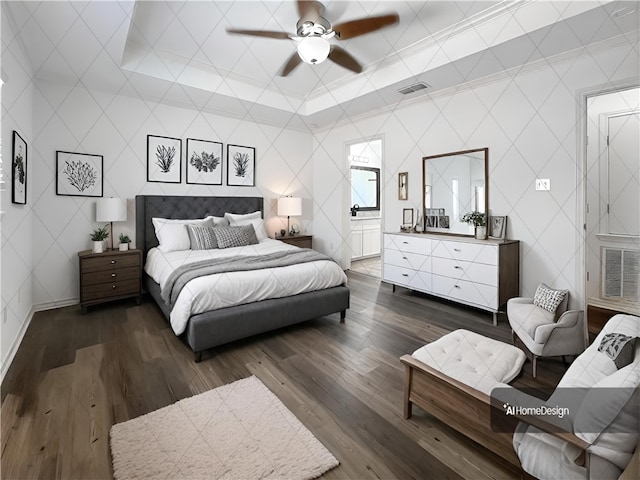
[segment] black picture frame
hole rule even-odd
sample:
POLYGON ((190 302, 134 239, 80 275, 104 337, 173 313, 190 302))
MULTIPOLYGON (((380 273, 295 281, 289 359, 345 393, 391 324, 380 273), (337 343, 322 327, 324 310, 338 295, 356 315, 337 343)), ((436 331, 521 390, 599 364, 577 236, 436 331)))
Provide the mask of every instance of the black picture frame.
POLYGON ((181 164, 182 160, 182 140, 178 138, 153 135, 148 134, 147 137, 147 182, 168 183, 181 183, 182 179, 181 175, 182 169, 181 164))
POLYGON ((506 238, 507 220, 507 216, 489 216, 489 238, 496 239, 505 240, 506 238))
POLYGON ((237 145, 227 144, 227 186, 244 186, 251 187, 255 186, 255 148, 237 145))
POLYGON ((65 196, 98 197, 103 197, 103 184, 104 180, 103 171, 104 161, 102 155, 62 151, 56 151, 56 195, 65 196))
POLYGON ((12 194, 11 199, 12 203, 24 205, 27 203, 27 149, 28 147, 26 141, 22 138, 18 132, 13 130, 12 153, 12 194))
POLYGON ((186 159, 186 184, 213 185, 222 185, 223 181, 223 143, 214 141, 187 138, 186 159))

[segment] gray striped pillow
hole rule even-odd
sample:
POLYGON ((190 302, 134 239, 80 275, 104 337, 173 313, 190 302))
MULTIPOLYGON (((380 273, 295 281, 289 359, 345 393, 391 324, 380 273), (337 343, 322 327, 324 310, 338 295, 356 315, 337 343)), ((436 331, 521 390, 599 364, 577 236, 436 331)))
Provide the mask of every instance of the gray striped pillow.
POLYGON ((191 250, 202 250, 215 249, 219 248, 213 227, 200 226, 189 224, 187 226, 190 240, 191 250))
POLYGON ((245 246, 259 243, 256 236, 254 228, 252 224, 247 224, 249 225, 240 226, 218 227, 213 229, 217 240, 218 247, 222 249, 227 248, 245 246))

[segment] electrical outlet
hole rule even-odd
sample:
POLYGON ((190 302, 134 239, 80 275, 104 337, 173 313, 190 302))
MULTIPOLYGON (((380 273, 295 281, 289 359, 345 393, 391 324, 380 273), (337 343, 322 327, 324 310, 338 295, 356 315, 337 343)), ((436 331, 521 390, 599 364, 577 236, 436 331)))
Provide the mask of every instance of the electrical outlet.
POLYGON ((535 189, 538 191, 549 191, 550 189, 550 179, 536 179, 535 184, 535 189))

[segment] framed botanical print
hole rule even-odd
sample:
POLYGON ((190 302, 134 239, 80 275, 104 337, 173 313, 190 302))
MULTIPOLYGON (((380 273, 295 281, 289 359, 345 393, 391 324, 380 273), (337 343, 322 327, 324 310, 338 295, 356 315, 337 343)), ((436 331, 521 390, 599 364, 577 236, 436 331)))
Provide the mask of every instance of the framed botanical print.
POLYGON ((227 145, 227 185, 232 186, 255 186, 255 148, 235 145, 227 145))
POLYGON ((223 144, 219 142, 187 138, 187 145, 186 170, 186 183, 191 184, 216 185, 222 185, 222 166, 223 144))
POLYGON ((103 197, 103 156, 90 154, 61 151, 56 151, 56 195, 95 197, 103 197))
POLYGON ((175 183, 181 183, 181 161, 182 143, 181 139, 170 137, 147 135, 147 182, 175 183))
POLYGON ((398 200, 408 200, 408 172, 402 172, 398 174, 398 200))
POLYGON ((19 204, 26 204, 27 196, 27 144, 17 131, 13 131, 13 143, 12 166, 12 203, 19 204))

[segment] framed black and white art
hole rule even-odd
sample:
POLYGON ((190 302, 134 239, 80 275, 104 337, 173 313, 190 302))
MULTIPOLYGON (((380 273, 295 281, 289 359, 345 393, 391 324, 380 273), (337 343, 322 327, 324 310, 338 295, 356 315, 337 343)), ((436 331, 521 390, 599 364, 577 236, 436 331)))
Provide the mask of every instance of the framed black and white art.
POLYGON ((78 153, 62 151, 56 151, 56 195, 99 197, 103 197, 103 156, 90 154, 78 153))
POLYGON ((182 143, 181 139, 170 137, 147 135, 147 182, 177 183, 181 183, 181 163, 182 143))
POLYGON ((491 216, 489 222, 489 238, 505 240, 506 238, 507 216, 491 216))
POLYGON ((255 186, 255 148, 235 145, 227 145, 227 185, 232 186, 255 186))
POLYGON ((19 135, 17 131, 13 131, 13 145, 12 168, 12 203, 21 204, 26 204, 27 194, 27 145, 23 138, 19 135))
POLYGON ((222 185, 222 166, 223 144, 219 142, 187 138, 187 145, 186 174, 186 183, 191 184, 216 185, 222 185))

